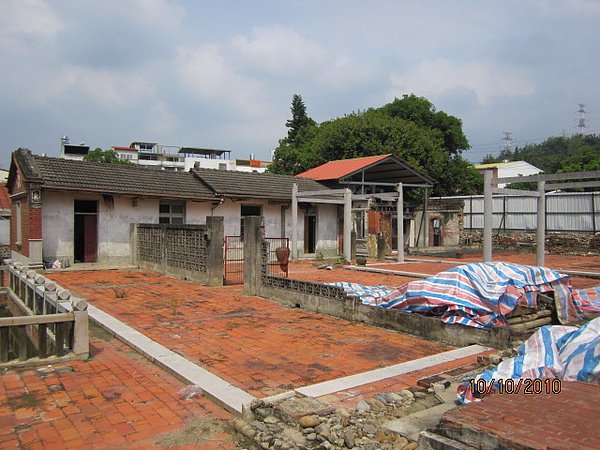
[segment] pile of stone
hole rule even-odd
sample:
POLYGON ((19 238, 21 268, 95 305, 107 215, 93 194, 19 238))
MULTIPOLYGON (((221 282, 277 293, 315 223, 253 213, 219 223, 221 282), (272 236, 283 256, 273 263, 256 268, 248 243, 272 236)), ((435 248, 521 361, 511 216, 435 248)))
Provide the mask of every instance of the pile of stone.
POLYGON ((267 399, 255 401, 241 418, 235 419, 234 426, 242 442, 248 449, 301 450, 317 449, 322 450, 347 449, 382 450, 410 450, 418 448, 418 444, 382 426, 388 420, 405 416, 428 409, 441 403, 432 388, 428 390, 403 390, 397 393, 383 393, 369 399, 359 401, 353 409, 340 408, 336 409, 311 398, 303 397, 296 393, 291 393, 271 400, 267 399))

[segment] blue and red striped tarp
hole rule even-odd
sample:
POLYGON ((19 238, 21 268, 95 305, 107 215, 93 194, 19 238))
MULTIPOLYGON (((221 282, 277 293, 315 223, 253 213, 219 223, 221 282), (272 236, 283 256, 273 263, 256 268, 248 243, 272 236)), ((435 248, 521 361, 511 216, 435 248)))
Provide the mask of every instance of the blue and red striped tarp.
POLYGON ((331 283, 344 288, 349 294, 359 296, 363 303, 388 309, 397 309, 409 313, 420 313, 436 316, 446 323, 454 323, 481 328, 487 328, 508 325, 506 316, 518 306, 537 308, 538 293, 553 292, 560 322, 565 324, 575 322, 594 313, 600 313, 599 288, 577 291, 572 290, 570 277, 545 267, 495 262, 497 263, 474 263, 453 268, 426 279, 410 282, 396 288, 387 288, 383 286, 367 286, 345 282, 331 283))
POLYGON ((520 392, 526 394, 559 394, 562 381, 578 381, 600 384, 600 317, 588 322, 580 328, 561 325, 542 327, 520 346, 516 357, 505 360, 493 369, 485 371, 474 379, 459 386, 457 392, 459 401, 465 403, 471 402, 496 392, 512 394, 520 392), (537 384, 532 380, 538 380, 537 384))

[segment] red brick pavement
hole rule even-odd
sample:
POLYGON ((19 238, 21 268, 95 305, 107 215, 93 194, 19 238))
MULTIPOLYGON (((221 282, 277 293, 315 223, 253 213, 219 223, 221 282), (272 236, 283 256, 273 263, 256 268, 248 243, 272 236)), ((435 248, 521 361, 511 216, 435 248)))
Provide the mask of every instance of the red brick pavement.
POLYGON ((329 380, 415 359, 449 350, 449 347, 412 336, 301 310, 286 308, 274 302, 259 298, 241 296, 241 286, 211 288, 150 272, 134 271, 98 271, 94 272, 66 272, 51 275, 61 286, 80 293, 89 299, 92 304, 126 323, 161 344, 210 370, 227 381, 259 397, 268 396, 294 388, 329 380))
POLYGON ((500 448, 563 449, 598 449, 600 441, 600 386, 591 384, 575 382, 563 382, 560 394, 549 394, 545 393, 536 395, 514 394, 495 394, 481 401, 450 411, 443 416, 441 427, 461 430, 465 433, 481 434, 495 437, 501 442, 500 448))
POLYGON ((0 448, 45 449, 163 448, 159 440, 173 437, 171 433, 192 430, 191 439, 182 439, 179 448, 212 449, 234 449, 235 443, 226 423, 232 418, 229 414, 202 397, 184 400, 177 393, 185 385, 132 352, 128 347, 113 339, 91 338, 92 355, 89 360, 39 368, 4 371, 0 377, 0 448), (189 426, 195 423, 213 424, 213 432, 199 433, 189 426))
MULTIPOLYGON (((381 274, 366 272, 355 272, 338 268, 331 270, 318 269, 314 267, 325 263, 321 261, 303 261, 295 263, 290 265, 290 277, 317 282, 330 282, 341 281, 354 282, 369 285, 381 284, 387 286, 397 286, 413 280, 414 278, 389 274, 381 274)), ((466 255, 460 259, 432 257, 417 257, 413 259, 430 261, 418 262, 412 261, 400 264, 391 262, 385 264, 372 262, 367 265, 376 268, 433 275, 456 266, 481 261, 481 255, 466 255), (437 260, 445 262, 429 262, 437 260)), ((568 270, 594 272, 600 272, 600 257, 592 256, 546 255, 546 266, 558 270, 568 270)), ((531 265, 535 265, 535 254, 527 252, 499 252, 494 254, 493 260, 531 265)), ((574 276, 572 279, 574 288, 586 288, 600 285, 600 280, 590 278, 574 276)))

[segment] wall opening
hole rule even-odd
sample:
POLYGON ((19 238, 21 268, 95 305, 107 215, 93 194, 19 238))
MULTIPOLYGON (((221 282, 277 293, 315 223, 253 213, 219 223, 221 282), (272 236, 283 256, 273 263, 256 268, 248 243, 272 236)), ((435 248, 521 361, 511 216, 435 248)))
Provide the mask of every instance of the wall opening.
POLYGON ((98 207, 98 201, 76 200, 74 202, 74 260, 76 263, 81 262, 97 262, 98 231, 97 229, 98 207))
POLYGON ((311 254, 316 252, 317 230, 317 219, 316 215, 305 215, 304 232, 304 253, 308 253, 311 254))
POLYGON ((244 217, 249 216, 262 216, 262 205, 241 205, 240 232, 242 240, 244 236, 244 217))
POLYGON ((431 245, 435 247, 443 245, 442 232, 442 222, 439 218, 435 218, 430 220, 430 239, 431 245))

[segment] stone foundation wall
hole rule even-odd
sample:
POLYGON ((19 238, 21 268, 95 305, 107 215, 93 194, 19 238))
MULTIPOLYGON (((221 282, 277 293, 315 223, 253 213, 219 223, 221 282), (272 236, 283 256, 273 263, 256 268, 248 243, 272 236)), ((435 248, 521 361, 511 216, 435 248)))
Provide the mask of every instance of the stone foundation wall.
MULTIPOLYGON (((589 233, 546 233, 545 243, 547 252, 552 253, 570 255, 600 255, 600 233, 593 234, 589 233)), ((530 248, 534 249, 536 245, 536 232, 517 232, 503 231, 499 233, 494 231, 492 237, 493 245, 505 248, 530 248)), ((483 245, 483 232, 478 230, 465 230, 461 238, 461 242, 473 245, 483 245)))

